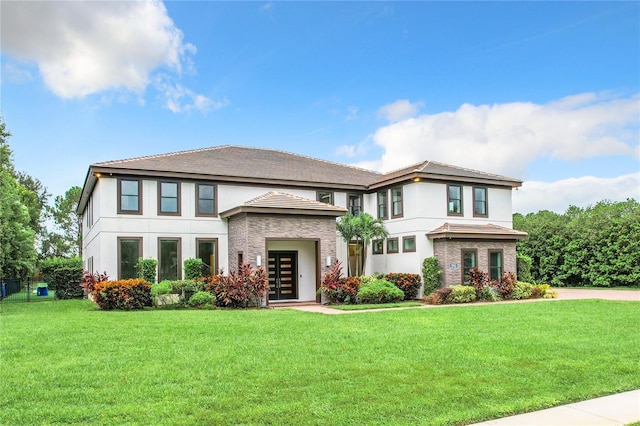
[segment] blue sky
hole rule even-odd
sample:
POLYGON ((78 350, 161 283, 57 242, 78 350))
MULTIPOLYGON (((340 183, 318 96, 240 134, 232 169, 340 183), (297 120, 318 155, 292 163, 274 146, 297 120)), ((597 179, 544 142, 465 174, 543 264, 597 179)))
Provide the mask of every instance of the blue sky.
POLYGON ((54 196, 74 185, 82 186, 89 163, 227 144, 266 147, 386 171, 428 159, 506 175, 524 180, 523 187, 514 194, 514 210, 524 213, 546 209, 562 212, 571 204, 583 207, 603 199, 640 198, 640 3, 634 2, 193 2, 1 2, 0 112, 10 131, 16 167, 40 179, 54 196))

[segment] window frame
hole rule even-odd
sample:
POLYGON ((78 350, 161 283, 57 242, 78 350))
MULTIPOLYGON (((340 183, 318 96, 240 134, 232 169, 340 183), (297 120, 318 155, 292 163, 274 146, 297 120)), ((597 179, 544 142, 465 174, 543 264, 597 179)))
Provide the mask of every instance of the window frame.
POLYGON ((376 206, 377 204, 377 218, 383 220, 389 219, 389 208, 388 204, 389 204, 388 190, 377 191, 376 206), (379 209, 384 206, 384 213, 382 216, 379 209), (384 202, 381 202, 381 194, 384 198, 384 202))
POLYGON ((162 258, 161 245, 162 241, 177 241, 177 275, 176 280, 182 280, 182 271, 183 267, 182 262, 182 237, 158 237, 157 242, 157 249, 158 269, 157 278, 158 282, 170 278, 161 277, 162 265, 162 258))
POLYGON ((465 281, 465 276, 468 274, 465 274, 465 253, 474 253, 475 265, 468 270, 475 268, 478 268, 478 250, 477 248, 473 249, 469 248, 462 248, 461 251, 461 282, 464 284, 468 282, 468 280, 465 281))
POLYGON ((484 218, 488 217, 488 187, 480 186, 472 186, 473 202, 473 216, 476 217, 484 217, 484 218), (476 213, 476 202, 484 202, 484 214, 476 213), (478 201, 476 198, 476 190, 484 190, 484 200, 478 201))
MULTIPOLYGON (((143 215, 143 208, 142 179, 125 177, 121 177, 117 179, 117 210, 118 214, 122 214, 143 215), (138 197, 138 210, 122 210, 122 182, 126 182, 137 182, 138 192, 136 196, 138 197)), ((131 196, 126 194, 125 196, 131 196)))
POLYGON ((464 193, 464 186, 460 184, 447 184, 447 205, 446 207, 448 216, 464 216, 464 204, 463 200, 464 196, 463 191, 464 193), (460 199, 452 199, 450 190, 453 186, 459 188, 460 194, 460 199), (455 200, 459 201, 459 205, 460 213, 452 212, 450 208, 451 202, 455 200))
POLYGON ((158 180, 157 183, 157 214, 164 216, 181 216, 181 184, 179 181, 167 180, 158 180), (176 202, 177 212, 168 212, 162 211, 162 198, 172 199, 176 198, 176 202), (176 197, 167 197, 162 195, 162 184, 172 184, 176 185, 176 197))
POLYGON ((504 249, 488 249, 488 263, 489 279, 492 280, 496 279, 499 280, 501 279, 504 272, 504 249), (496 278, 493 278, 492 254, 500 254, 500 272, 496 278))
POLYGON ((334 192, 332 191, 327 191, 320 190, 316 191, 316 201, 326 203, 331 205, 335 205, 335 199, 334 192), (327 194, 329 197, 330 201, 328 202, 322 200, 321 194, 327 194))
POLYGON ((93 226, 93 196, 91 196, 88 201, 86 211, 86 224, 87 228, 89 228, 93 226))
POLYGON ((217 274, 219 270, 218 266, 219 264, 219 245, 218 238, 196 238, 196 258, 200 260, 200 242, 214 242, 215 248, 214 265, 210 265, 210 273, 213 266, 213 270, 212 274, 217 274))
POLYGON ((363 198, 362 194, 354 193, 348 193, 347 196, 347 206, 348 210, 353 216, 357 216, 364 211, 363 208, 363 198), (356 198, 360 201, 358 206, 359 210, 357 214, 354 214, 352 209, 351 200, 356 198))
POLYGON ((123 278, 122 271, 122 241, 132 241, 134 240, 138 242, 138 258, 143 257, 143 237, 138 237, 132 236, 134 237, 117 237, 117 263, 118 267, 117 272, 119 280, 132 278, 136 277, 129 277, 123 278))
POLYGON ((384 254, 384 239, 376 239, 372 241, 372 254, 375 255, 379 255, 384 254))
MULTIPOLYGON (((218 216, 218 200, 217 185, 213 183, 201 183, 199 182, 195 184, 195 217, 214 217, 218 216), (213 189, 213 213, 201 213, 200 208, 199 201, 201 200, 200 195, 200 186, 211 186, 213 189)), ((202 198, 202 200, 210 200, 206 198, 202 198)))
POLYGON ((399 218, 403 217, 403 186, 398 186, 400 187, 395 187, 390 189, 391 195, 391 209, 390 213, 392 219, 399 218), (394 201, 394 191, 399 191, 399 201, 394 201), (395 209, 396 203, 399 203, 399 213, 395 214, 395 209))
POLYGON ((386 243, 387 254, 394 254, 399 253, 399 241, 398 237, 395 237, 391 238, 387 238, 386 243), (395 249, 390 248, 389 244, 391 243, 395 243, 395 249))
POLYGON ((410 236, 403 236, 402 239, 402 252, 404 253, 415 252, 417 251, 416 242, 416 238, 415 234, 410 236), (409 240, 413 240, 413 249, 407 249, 405 243, 406 245, 406 241, 411 241, 409 240))

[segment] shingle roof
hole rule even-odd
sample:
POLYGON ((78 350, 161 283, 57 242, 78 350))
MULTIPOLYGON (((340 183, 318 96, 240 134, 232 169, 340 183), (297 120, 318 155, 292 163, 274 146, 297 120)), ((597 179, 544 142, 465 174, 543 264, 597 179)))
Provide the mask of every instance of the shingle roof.
POLYGON ((220 213, 220 217, 223 218, 246 212, 259 213, 289 213, 294 212, 298 214, 333 216, 335 217, 345 215, 348 211, 344 208, 297 196, 285 193, 271 191, 248 201, 236 207, 220 213))
POLYGON ((525 232, 519 231, 504 227, 498 226, 493 224, 477 225, 444 223, 443 225, 426 234, 429 239, 455 238, 467 238, 478 239, 490 237, 493 239, 504 239, 517 240, 525 238, 528 234, 525 232))
POLYGON ((101 168, 145 171, 168 172, 208 176, 219 178, 249 178, 255 180, 277 181, 280 183, 291 182, 296 184, 311 183, 315 186, 348 185, 366 187, 382 175, 373 171, 272 149, 243 147, 226 145, 208 148, 98 163, 92 166, 97 169, 101 168))

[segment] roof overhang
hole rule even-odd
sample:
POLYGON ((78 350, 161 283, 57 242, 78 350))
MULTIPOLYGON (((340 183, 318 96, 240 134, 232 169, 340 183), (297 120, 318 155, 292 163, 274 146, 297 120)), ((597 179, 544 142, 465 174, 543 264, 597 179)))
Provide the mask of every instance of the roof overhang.
POLYGON ((446 223, 444 225, 426 234, 428 238, 433 240, 442 239, 453 239, 466 240, 470 239, 483 240, 509 240, 514 241, 521 240, 527 237, 528 233, 491 224, 483 225, 458 225, 446 223))
POLYGON ((347 211, 307 209, 286 208, 270 207, 265 207, 247 206, 241 205, 225 211, 219 214, 221 218, 226 218, 245 213, 262 214, 290 215, 338 217, 343 216, 347 213, 347 211))

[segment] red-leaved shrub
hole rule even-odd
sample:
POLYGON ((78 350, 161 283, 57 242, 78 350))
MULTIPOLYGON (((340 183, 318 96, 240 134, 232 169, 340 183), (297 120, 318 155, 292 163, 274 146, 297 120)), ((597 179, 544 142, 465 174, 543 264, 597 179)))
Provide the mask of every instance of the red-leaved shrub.
POLYGON ((419 274, 401 273, 390 273, 385 276, 386 280, 392 283, 397 287, 405 293, 404 300, 411 300, 416 299, 421 285, 421 277, 419 274))

